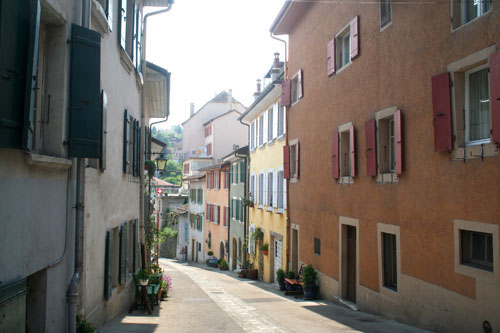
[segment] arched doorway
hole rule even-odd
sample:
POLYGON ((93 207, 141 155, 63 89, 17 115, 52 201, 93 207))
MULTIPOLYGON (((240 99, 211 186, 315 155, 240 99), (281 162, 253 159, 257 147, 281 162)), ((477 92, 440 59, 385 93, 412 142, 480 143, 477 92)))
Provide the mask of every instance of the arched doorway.
POLYGON ((232 270, 236 270, 237 260, 237 245, 236 240, 233 236, 232 249, 232 270))
POLYGON ((221 240, 220 244, 219 257, 219 259, 224 259, 224 244, 221 240))

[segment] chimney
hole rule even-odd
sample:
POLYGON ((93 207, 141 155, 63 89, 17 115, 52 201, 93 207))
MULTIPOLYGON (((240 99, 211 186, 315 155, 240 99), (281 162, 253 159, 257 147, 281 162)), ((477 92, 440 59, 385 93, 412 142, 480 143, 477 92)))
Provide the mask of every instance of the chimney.
POLYGON ((232 95, 232 89, 229 89, 228 92, 228 100, 227 98, 228 104, 228 111, 234 110, 233 109, 233 105, 232 107, 233 102, 232 95))
POLYGON ((254 94, 254 98, 256 99, 260 96, 261 92, 261 80, 259 79, 257 79, 257 89, 255 93, 254 94))
POLYGON ((194 103, 190 103, 190 116, 191 118, 194 114, 195 110, 194 103))
POLYGON ((274 59, 273 66, 271 72, 271 81, 274 82, 279 79, 280 68, 279 53, 277 52, 275 53, 274 54, 274 59))

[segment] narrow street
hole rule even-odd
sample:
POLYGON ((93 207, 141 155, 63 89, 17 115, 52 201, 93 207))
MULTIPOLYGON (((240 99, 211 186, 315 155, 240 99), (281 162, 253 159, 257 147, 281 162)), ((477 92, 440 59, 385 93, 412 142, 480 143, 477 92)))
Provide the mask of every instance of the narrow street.
POLYGON ((156 306, 152 315, 148 315, 141 310, 135 311, 131 314, 123 314, 99 329, 98 332, 213 332, 217 331, 238 332, 330 332, 334 331, 367 332, 421 332, 421 330, 376 316, 361 312, 356 312, 321 300, 315 301, 306 301, 285 295, 279 291, 277 285, 244 279, 239 279, 233 272, 224 272, 201 265, 165 259, 161 259, 160 263, 166 275, 171 276, 174 282, 167 301, 161 302, 160 306, 156 306))

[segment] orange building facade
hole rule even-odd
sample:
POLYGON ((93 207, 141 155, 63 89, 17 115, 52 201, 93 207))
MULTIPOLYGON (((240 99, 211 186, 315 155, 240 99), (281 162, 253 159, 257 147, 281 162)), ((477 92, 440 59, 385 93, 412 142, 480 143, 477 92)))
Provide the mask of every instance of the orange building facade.
POLYGON ((291 253, 298 253, 298 264, 313 264, 319 271, 320 294, 325 298, 354 303, 359 308, 433 330, 481 331, 485 325, 500 329, 500 256, 499 237, 500 215, 500 48, 500 5, 499 1, 420 3, 383 2, 376 4, 287 1, 271 27, 273 34, 289 36, 289 57, 287 79, 283 84, 282 104, 287 106, 287 122, 286 171, 288 175, 288 212, 292 235, 291 253))
POLYGON ((224 259, 229 263, 228 252, 229 204, 228 204, 230 180, 229 179, 229 164, 225 165, 218 164, 207 167, 201 170, 205 172, 206 178, 205 207, 205 220, 204 234, 205 242, 204 246, 205 258, 210 250, 214 256, 218 259, 224 259))

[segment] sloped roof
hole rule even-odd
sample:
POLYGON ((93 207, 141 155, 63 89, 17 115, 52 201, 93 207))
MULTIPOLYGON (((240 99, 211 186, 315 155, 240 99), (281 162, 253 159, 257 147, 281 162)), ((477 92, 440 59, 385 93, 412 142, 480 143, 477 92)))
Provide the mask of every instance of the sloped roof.
POLYGON ((179 185, 176 185, 168 182, 156 177, 153 177, 153 181, 156 183, 152 185, 155 186, 168 186, 179 187, 179 185))

